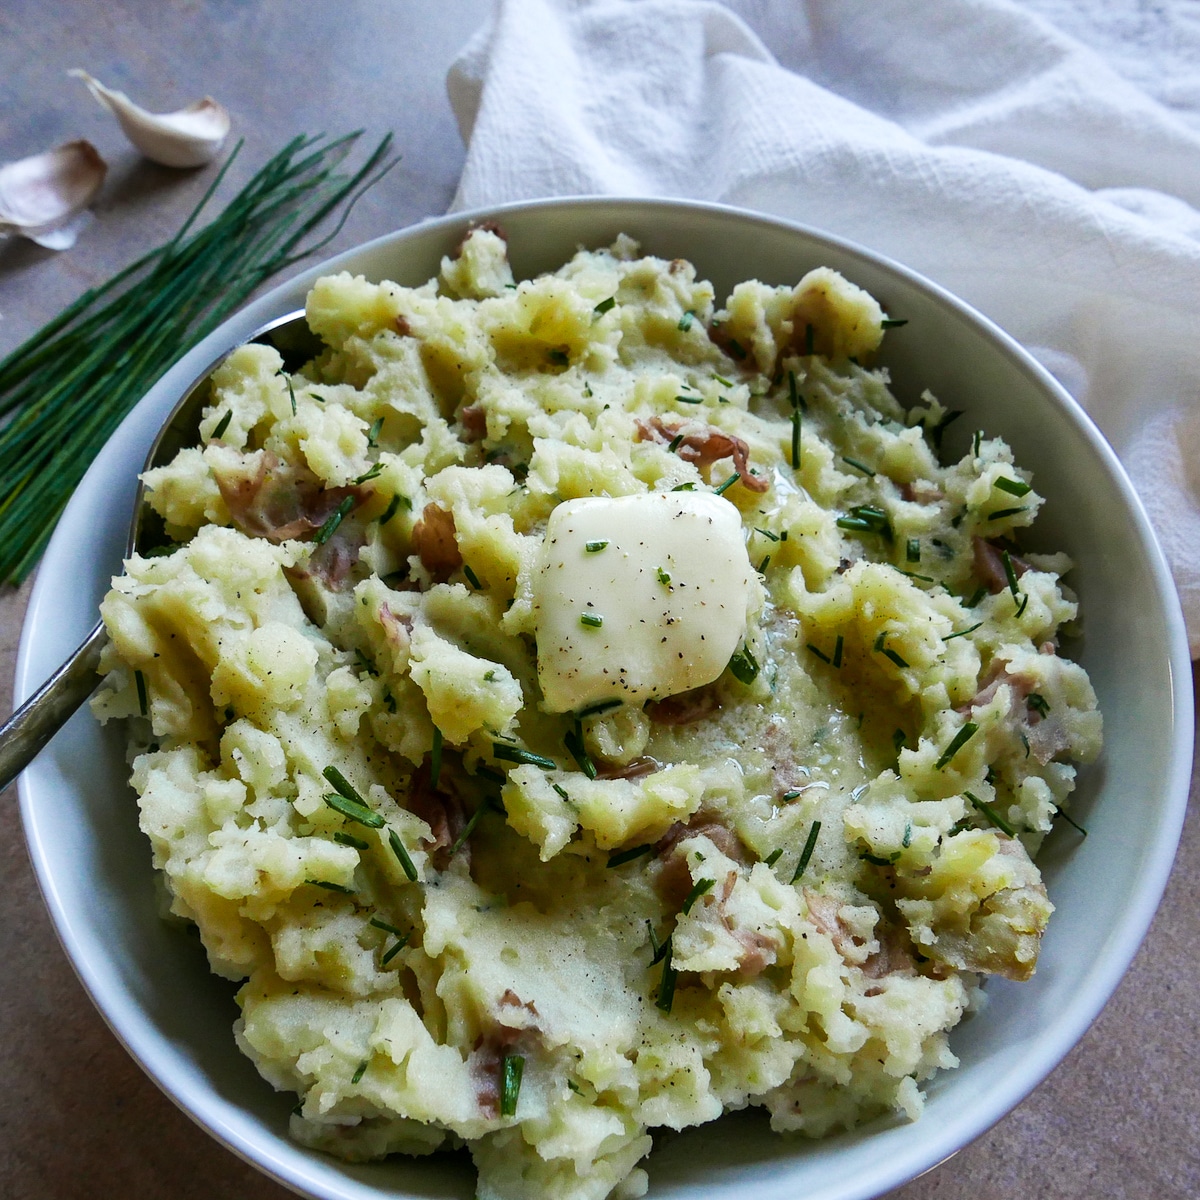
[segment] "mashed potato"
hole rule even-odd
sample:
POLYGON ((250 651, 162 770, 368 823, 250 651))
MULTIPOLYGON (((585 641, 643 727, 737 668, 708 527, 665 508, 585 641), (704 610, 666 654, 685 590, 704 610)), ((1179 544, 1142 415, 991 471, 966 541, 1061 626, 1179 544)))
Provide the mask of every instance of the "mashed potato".
POLYGON ((741 283, 723 305, 687 262, 647 258, 627 239, 515 284, 501 236, 481 228, 418 289, 339 275, 319 280, 308 298, 308 321, 328 349, 294 376, 268 346, 242 346, 218 370, 198 445, 146 477, 173 543, 168 554, 132 558, 104 602, 109 685, 94 704, 101 718, 130 719, 141 820, 177 915, 196 924, 214 971, 242 983, 236 1041, 274 1087, 298 1092, 292 1136, 350 1160, 468 1147, 484 1199, 637 1197, 654 1127, 685 1128, 751 1104, 765 1107, 776 1130, 819 1135, 891 1112, 919 1116, 922 1080, 956 1063, 946 1037, 972 1003, 981 974, 1030 977, 1051 906, 1032 856, 1101 740, 1100 716, 1085 671, 1057 654, 1059 630, 1077 616, 1064 558, 1019 549, 1043 502, 1002 441, 979 434, 958 461, 940 463, 941 434, 954 415, 931 396, 906 413, 870 362, 891 323, 871 296, 826 268, 790 288, 741 283))

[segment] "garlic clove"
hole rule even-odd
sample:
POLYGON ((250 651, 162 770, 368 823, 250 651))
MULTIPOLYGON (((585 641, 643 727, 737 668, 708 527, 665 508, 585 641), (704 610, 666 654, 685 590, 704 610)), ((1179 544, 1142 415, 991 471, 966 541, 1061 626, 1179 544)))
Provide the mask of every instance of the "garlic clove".
POLYGON ((219 151, 229 132, 231 123, 227 110, 209 96, 175 112, 154 115, 133 102, 122 92, 109 89, 85 71, 73 68, 68 74, 82 80, 96 100, 113 113, 132 144, 147 158, 166 166, 182 168, 200 166, 211 162, 219 151))
POLYGON ((85 210, 103 183, 107 172, 107 165, 90 142, 77 140, 43 153, 0 166, 0 234, 20 235, 51 249, 65 249, 73 244, 80 230, 89 218, 85 210))

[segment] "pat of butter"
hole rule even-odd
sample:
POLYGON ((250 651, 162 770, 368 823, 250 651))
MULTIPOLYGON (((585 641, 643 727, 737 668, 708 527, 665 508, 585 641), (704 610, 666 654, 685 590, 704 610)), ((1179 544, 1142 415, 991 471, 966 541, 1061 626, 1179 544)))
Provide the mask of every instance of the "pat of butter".
POLYGON ((729 501, 710 493, 677 492, 571 500, 556 507, 549 517, 534 589, 538 674, 547 710, 561 713, 613 698, 637 704, 707 684, 721 675, 745 635, 752 576, 739 513, 729 501))

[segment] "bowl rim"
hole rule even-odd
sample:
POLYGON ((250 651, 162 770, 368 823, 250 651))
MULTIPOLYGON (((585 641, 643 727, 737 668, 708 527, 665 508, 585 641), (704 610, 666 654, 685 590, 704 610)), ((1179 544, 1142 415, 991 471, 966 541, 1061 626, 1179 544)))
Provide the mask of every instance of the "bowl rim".
MULTIPOLYGON (((1157 834, 1142 860, 1142 883, 1120 926, 1110 931, 1107 957, 1090 973, 1088 989, 1059 1018, 1025 1068, 1014 1073, 946 1134, 922 1138, 910 1152, 891 1156, 847 1188, 813 1191, 813 1199, 866 1200, 927 1172, 989 1129, 1044 1080, 1079 1040, 1111 996, 1141 944, 1160 901, 1173 864, 1189 797, 1194 727, 1190 656, 1181 609, 1170 571, 1143 506, 1114 451, 1085 410, 1029 352, 988 317, 940 285, 892 259, 855 242, 797 222, 727 205, 690 200, 611 196, 578 196, 520 201, 429 218, 377 237, 319 262, 278 285, 231 316, 174 364, 121 423, 109 443, 120 437, 138 411, 168 391, 177 398, 199 374, 245 339, 247 330, 296 307, 295 299, 318 277, 379 249, 425 234, 462 228, 515 213, 594 210, 598 216, 635 205, 639 210, 690 211, 803 236, 813 243, 862 259, 953 310, 982 333, 1054 401, 1097 455, 1129 514, 1149 564, 1169 642, 1165 650, 1172 691, 1171 753, 1157 834)), ((31 769, 18 779, 20 808, 31 862, 56 934, 83 987, 114 1035, 164 1094, 204 1130, 240 1158, 299 1195, 362 1200, 383 1194, 340 1171, 341 1190, 322 1190, 319 1179, 326 1177, 296 1155, 274 1153, 218 1112, 187 1094, 186 1082, 158 1061, 163 1053, 137 1012, 112 1011, 59 895, 33 812, 37 797, 31 769)), ((39 629, 54 604, 47 573, 38 573, 23 626, 16 664, 14 701, 19 704, 39 686, 46 672, 38 654, 39 629)), ((69 503, 44 555, 49 559, 66 539, 67 516, 81 505, 84 483, 103 471, 103 450, 69 503)))

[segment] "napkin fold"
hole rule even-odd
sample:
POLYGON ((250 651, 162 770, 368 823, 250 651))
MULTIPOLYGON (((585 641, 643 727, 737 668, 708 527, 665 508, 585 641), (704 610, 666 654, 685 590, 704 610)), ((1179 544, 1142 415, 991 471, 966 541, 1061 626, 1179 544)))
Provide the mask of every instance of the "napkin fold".
POLYGON ((960 295, 1018 338, 1084 405, 1121 456, 1158 532, 1181 594, 1193 656, 1200 656, 1200 99, 1190 48, 1200 53, 1200 28, 1170 1, 1156 7, 1159 23, 1122 27, 1111 4, 1088 13, 1088 0, 924 0, 809 0, 805 3, 741 0, 738 11, 702 0, 500 0, 492 19, 463 50, 451 69, 447 88, 469 150, 454 207, 468 208, 549 195, 602 194, 686 197, 723 202, 810 224, 861 243, 911 266, 960 295))

